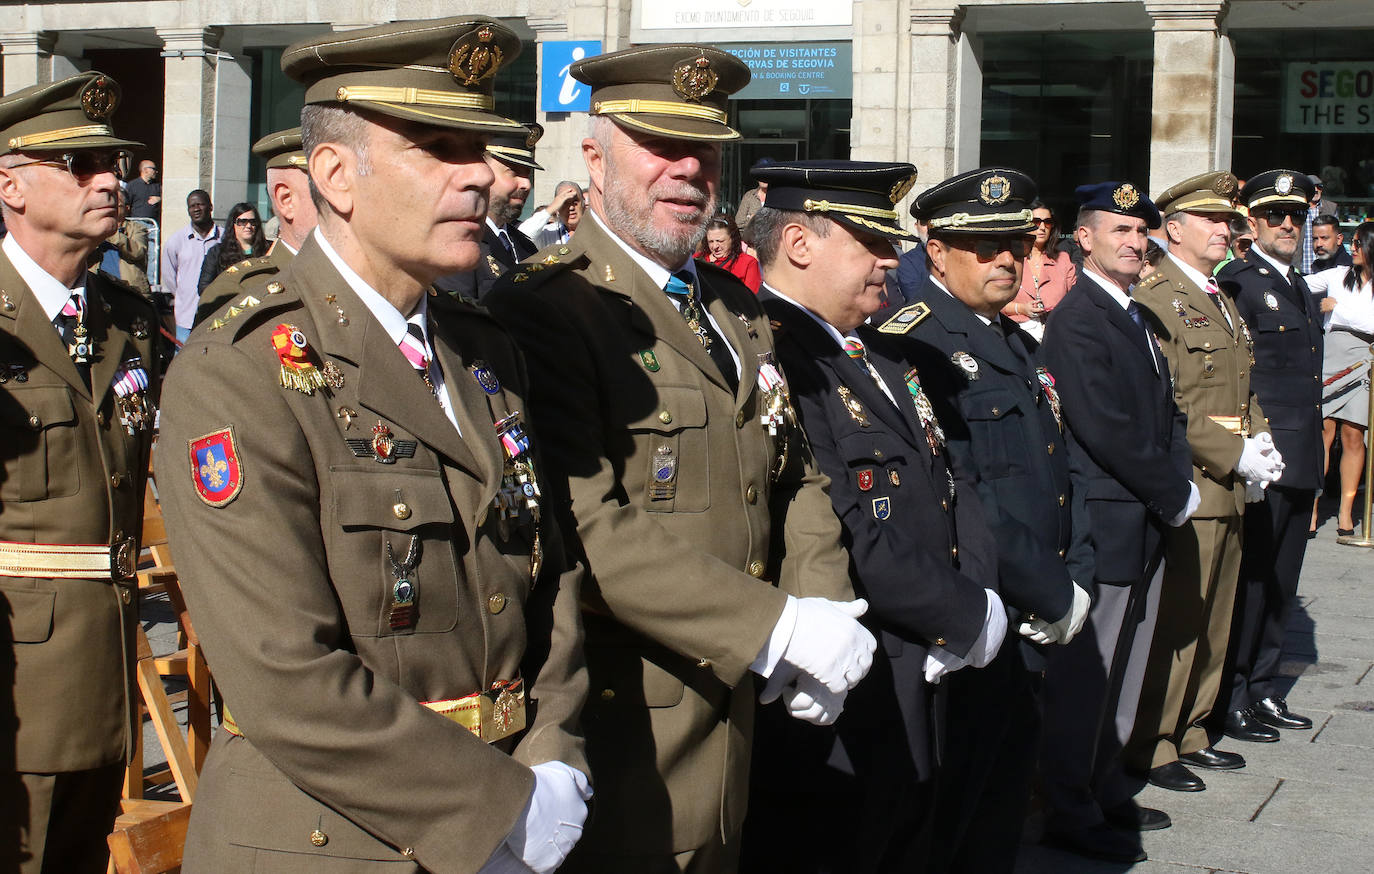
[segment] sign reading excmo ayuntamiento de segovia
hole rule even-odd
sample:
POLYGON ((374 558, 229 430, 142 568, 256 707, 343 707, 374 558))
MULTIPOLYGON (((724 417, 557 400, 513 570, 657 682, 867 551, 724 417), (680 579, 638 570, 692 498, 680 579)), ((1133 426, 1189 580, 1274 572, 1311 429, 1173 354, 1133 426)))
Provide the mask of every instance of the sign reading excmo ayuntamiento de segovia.
POLYGON ((1285 65, 1284 130, 1290 133, 1333 133, 1374 132, 1374 61, 1326 61, 1314 63, 1289 63, 1285 65))
POLYGON ((744 26, 753 27, 852 25, 852 0, 654 0, 641 3, 640 28, 645 29, 700 29, 744 26))

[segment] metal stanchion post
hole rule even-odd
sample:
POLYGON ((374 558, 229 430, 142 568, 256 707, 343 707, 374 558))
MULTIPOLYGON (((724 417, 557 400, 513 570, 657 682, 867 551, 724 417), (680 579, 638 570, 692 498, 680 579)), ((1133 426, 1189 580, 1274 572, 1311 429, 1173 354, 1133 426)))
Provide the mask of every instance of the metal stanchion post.
MULTIPOLYGON (((1372 508, 1374 501, 1374 358, 1372 356, 1367 374, 1367 391, 1369 399, 1367 428, 1365 434, 1366 456, 1364 474, 1364 492, 1362 530, 1359 535, 1340 536, 1336 539, 1339 544, 1367 548, 1374 548, 1374 538, 1371 538, 1372 508)), ((1370 345, 1370 352, 1374 357, 1374 344, 1370 345)))

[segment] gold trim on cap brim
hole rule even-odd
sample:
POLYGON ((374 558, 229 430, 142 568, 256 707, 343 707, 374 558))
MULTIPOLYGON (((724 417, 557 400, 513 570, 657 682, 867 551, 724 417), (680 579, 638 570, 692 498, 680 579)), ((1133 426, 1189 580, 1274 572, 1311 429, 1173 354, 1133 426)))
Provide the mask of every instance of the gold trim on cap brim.
MULTIPOLYGON (((915 235, 895 224, 887 224, 843 211, 827 213, 827 217, 842 224, 852 224, 858 228, 867 232, 875 233, 890 239, 899 239, 906 242, 913 242, 917 239, 915 235)), ((894 213, 894 221, 896 217, 894 213)))
MULTIPOLYGON (((972 226, 972 230, 985 230, 976 226, 992 223, 1021 221, 1026 223, 1025 231, 1034 230, 1032 209, 1025 209, 1014 213, 1000 213, 976 215, 964 212, 929 220, 928 224, 931 229, 950 231, 972 226)), ((1019 232, 1021 228, 1000 229, 996 232, 1019 232)))
POLYGON ((1169 204, 1167 208, 1161 207, 1160 212, 1166 215, 1179 212, 1206 212, 1229 213, 1240 216, 1242 214, 1232 202, 1212 196, 1204 196, 1191 199, 1185 198, 1169 204))
POLYGON ((27 135, 12 137, 8 140, 8 147, 13 150, 46 145, 91 137, 113 137, 113 130, 106 124, 92 124, 49 131, 43 131, 27 135))
POLYGON ((490 112, 495 108, 492 96, 406 87, 372 86, 340 86, 335 93, 338 102, 368 102, 470 109, 490 112))
POLYGON ((534 156, 531 151, 509 147, 489 144, 485 149, 489 154, 500 160, 537 170, 546 169, 534 161, 534 156))
MULTIPOLYGON (((739 132, 726 125, 719 125, 724 132, 712 132, 671 128, 653 124, 636 115, 618 113, 604 115, 624 127, 655 135, 679 139, 717 142, 738 140, 742 137, 739 132)), ((716 123, 693 119, 699 123, 715 125, 716 123)))
POLYGON ((645 99, 613 99, 594 102, 590 114, 597 115, 645 114, 678 116, 712 122, 722 125, 727 123, 727 115, 724 111, 708 106, 668 101, 645 99))
POLYGON ((1309 207, 1309 200, 1298 194, 1280 195, 1275 194, 1260 197, 1249 203, 1248 208, 1252 210, 1258 207, 1274 203, 1297 205, 1305 207, 1309 207))

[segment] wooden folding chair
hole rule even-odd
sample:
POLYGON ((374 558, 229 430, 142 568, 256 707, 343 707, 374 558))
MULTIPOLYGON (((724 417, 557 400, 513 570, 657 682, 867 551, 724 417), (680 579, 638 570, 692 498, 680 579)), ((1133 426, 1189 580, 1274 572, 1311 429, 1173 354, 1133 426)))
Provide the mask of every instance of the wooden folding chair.
POLYGON ((111 852, 111 865, 118 874, 175 874, 180 870, 191 805, 187 803, 125 799, 122 814, 115 821, 114 831, 106 838, 111 852))

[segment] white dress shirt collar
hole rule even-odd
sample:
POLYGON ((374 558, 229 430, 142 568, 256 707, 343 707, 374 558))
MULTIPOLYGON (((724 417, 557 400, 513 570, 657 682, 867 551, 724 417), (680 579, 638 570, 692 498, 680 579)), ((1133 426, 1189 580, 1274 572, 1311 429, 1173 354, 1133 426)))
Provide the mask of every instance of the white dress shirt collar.
POLYGON ((28 255, 12 234, 7 234, 0 246, 22 279, 32 291, 50 322, 55 321, 72 294, 77 293, 85 301, 85 285, 86 271, 80 272, 78 280, 81 284, 71 289, 47 272, 28 255))
POLYGON ((1117 303, 1125 310, 1131 302, 1130 295, 1122 290, 1116 283, 1104 277, 1085 267, 1082 272, 1094 281, 1117 303))

